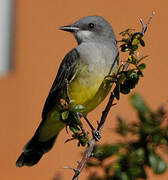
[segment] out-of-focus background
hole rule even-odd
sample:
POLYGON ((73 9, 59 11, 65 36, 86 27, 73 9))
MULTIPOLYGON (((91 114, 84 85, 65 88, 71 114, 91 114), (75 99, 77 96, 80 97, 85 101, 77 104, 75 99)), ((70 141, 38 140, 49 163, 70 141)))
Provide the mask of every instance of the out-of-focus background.
MULTIPOLYGON (((69 137, 63 129, 52 151, 44 156, 39 163, 39 164, 31 168, 26 167, 20 168, 15 168, 15 162, 21 152, 23 146, 33 134, 38 125, 41 120, 41 113, 45 99, 51 86, 57 72, 60 63, 65 54, 76 45, 74 38, 69 33, 58 31, 59 26, 69 24, 84 16, 91 15, 101 15, 111 23, 119 40, 119 33, 129 27, 141 30, 141 26, 138 19, 140 17, 147 20, 153 11, 157 12, 145 36, 146 47, 143 53, 150 55, 146 62, 148 66, 145 72, 145 76, 136 89, 147 101, 150 106, 155 109, 162 103, 168 99, 168 95, 167 91, 168 85, 167 76, 168 61, 167 57, 168 7, 168 1, 164 0, 160 1, 156 0, 147 0, 136 1, 132 0, 126 1, 120 0, 116 1, 106 0, 102 1, 92 0, 81 1, 77 0, 69 1, 71 0, 14 0, 1 0, 0 3, 0 104, 0 163, 0 176, 2 180, 43 180, 52 179, 55 174, 62 174, 65 180, 71 179, 73 171, 61 169, 64 166, 71 166, 76 167, 76 161, 81 158, 80 152, 83 148, 77 148, 75 142, 63 143, 69 137)), ((122 114, 128 119, 132 119, 136 118, 135 114, 129 105, 127 96, 122 95, 121 99, 116 106, 112 108, 102 133, 101 143, 116 142, 118 138, 110 133, 112 127, 113 129, 116 123, 115 118, 118 114, 122 114)), ((88 117, 96 122, 100 118, 101 112, 107 101, 107 99, 93 112, 88 117)), ((159 177, 148 170, 149 180, 168 179, 168 171, 159 177)), ((83 171, 80 179, 86 179, 86 171, 83 171)))

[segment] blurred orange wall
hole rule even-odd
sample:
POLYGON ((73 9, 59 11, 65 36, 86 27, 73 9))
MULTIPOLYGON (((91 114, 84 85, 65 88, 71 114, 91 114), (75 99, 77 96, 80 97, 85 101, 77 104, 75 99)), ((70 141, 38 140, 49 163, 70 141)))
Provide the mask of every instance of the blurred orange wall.
MULTIPOLYGON (((1 144, 0 153, 0 179, 5 180, 44 180, 51 179, 57 173, 62 173, 65 180, 71 179, 73 172, 69 170, 60 169, 64 166, 71 166, 76 167, 76 161, 81 159, 80 153, 83 149, 77 148, 75 142, 64 144, 64 141, 69 137, 63 130, 52 151, 44 156, 38 165, 31 168, 24 167, 20 169, 15 167, 15 162, 23 146, 33 134, 41 119, 41 112, 46 97, 57 72, 58 67, 65 54, 76 45, 74 38, 69 34, 58 30, 59 26, 69 24, 84 16, 97 14, 102 16, 108 20, 114 28, 118 38, 119 32, 129 27, 141 29, 138 18, 141 17, 146 21, 154 9, 156 14, 145 36, 145 40, 147 46, 143 52, 150 55, 146 62, 148 66, 145 72, 145 76, 136 89, 136 91, 140 92, 152 108, 156 109, 161 103, 165 102, 168 98, 167 90, 168 86, 167 73, 168 62, 167 57, 167 45, 168 39, 167 35, 168 29, 168 1, 164 0, 160 1, 156 0, 144 0, 138 1, 132 0, 126 1, 120 0, 116 1, 110 0, 80 0, 35 0, 15 0, 15 16, 14 49, 14 65, 11 73, 4 77, 0 77, 0 116, 1 120, 0 133, 1 144)), ((128 102, 128 97, 123 95, 115 108, 114 106, 108 117, 108 120, 103 130, 103 136, 100 143, 109 142, 113 142, 117 140, 110 132, 109 128, 115 128, 115 118, 118 113, 124 115, 129 119, 136 117, 128 102)), ((93 119, 95 123, 100 118, 101 112, 106 102, 103 102, 95 111, 90 114, 89 119, 93 119)), ((150 180, 168 179, 168 172, 160 176, 153 175, 152 171, 148 171, 150 180)), ((81 180, 86 179, 86 170, 81 175, 81 180)))

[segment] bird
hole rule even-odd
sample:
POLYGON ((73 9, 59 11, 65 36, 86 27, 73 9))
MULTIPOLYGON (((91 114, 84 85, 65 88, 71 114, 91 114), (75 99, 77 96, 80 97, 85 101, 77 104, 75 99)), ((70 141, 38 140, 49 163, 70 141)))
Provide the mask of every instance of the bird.
POLYGON ((60 30, 70 32, 75 38, 77 42, 76 46, 66 54, 61 63, 54 81, 44 105, 42 113, 42 120, 33 136, 24 147, 22 152, 16 162, 16 167, 29 166, 33 166, 38 163, 42 156, 49 151, 50 151, 53 146, 60 131, 67 125, 63 122, 58 114, 61 112, 61 99, 65 99, 67 86, 68 83, 68 95, 70 100, 71 106, 81 105, 83 107, 81 114, 85 117, 103 101, 109 92, 112 86, 112 83, 107 83, 104 80, 107 76, 118 73, 119 55, 115 33, 110 23, 101 16, 95 15, 83 17, 69 25, 60 27, 60 30))

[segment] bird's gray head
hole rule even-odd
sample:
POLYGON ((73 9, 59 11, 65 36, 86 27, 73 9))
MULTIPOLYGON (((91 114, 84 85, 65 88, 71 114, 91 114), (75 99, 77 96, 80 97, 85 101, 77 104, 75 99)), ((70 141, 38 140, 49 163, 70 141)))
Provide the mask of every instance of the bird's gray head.
POLYGON ((116 41, 116 38, 113 30, 111 26, 103 17, 99 16, 88 16, 80 19, 71 25, 65 26, 60 27, 60 29, 65 31, 72 32, 76 39, 78 43, 79 44, 83 42, 90 41, 116 41))

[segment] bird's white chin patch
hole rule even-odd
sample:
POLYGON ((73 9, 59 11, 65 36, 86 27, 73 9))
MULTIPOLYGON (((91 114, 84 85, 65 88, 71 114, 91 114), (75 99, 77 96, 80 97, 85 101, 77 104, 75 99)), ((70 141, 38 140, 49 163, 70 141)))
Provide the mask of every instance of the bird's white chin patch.
POLYGON ((82 40, 87 39, 89 39, 91 37, 92 33, 93 32, 86 30, 82 30, 84 31, 78 31, 77 33, 77 37, 82 40))

